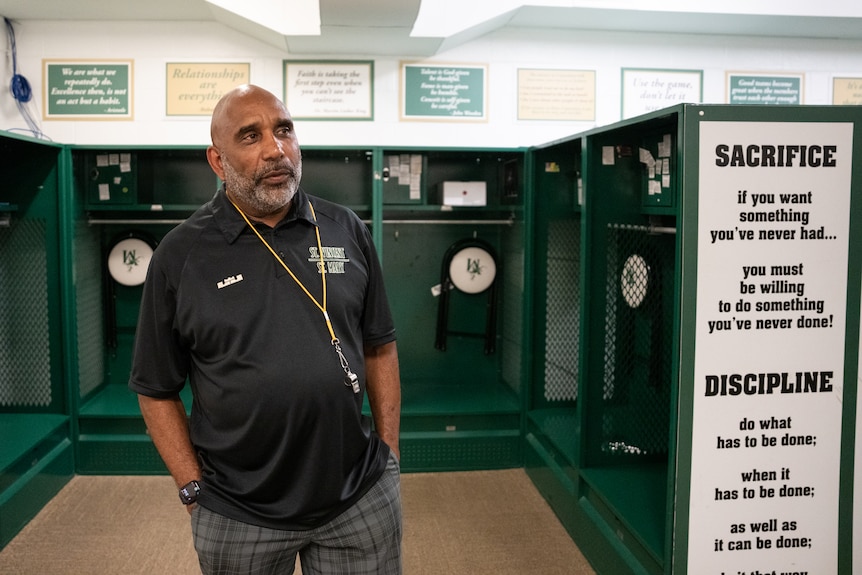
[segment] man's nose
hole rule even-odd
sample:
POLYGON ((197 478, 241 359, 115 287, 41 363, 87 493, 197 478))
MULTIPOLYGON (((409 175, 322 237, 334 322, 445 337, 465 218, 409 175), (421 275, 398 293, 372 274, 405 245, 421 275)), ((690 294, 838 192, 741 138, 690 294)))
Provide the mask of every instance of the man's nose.
POLYGON ((268 135, 265 144, 264 150, 267 158, 279 158, 285 156, 285 143, 273 133, 268 135))

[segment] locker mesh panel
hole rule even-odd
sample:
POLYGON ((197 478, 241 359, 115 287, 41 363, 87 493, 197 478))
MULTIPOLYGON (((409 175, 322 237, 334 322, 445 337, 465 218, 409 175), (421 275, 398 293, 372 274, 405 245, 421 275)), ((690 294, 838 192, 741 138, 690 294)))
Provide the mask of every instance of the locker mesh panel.
POLYGON ((101 252, 98 230, 83 221, 79 221, 75 230, 75 262, 78 354, 78 372, 80 396, 84 397, 99 386, 103 382, 104 366, 104 353, 103 306, 101 252))
POLYGON ((637 455, 658 455, 667 453, 669 424, 671 357, 672 313, 673 237, 650 235, 641 230, 612 226, 608 230, 607 270, 605 312, 605 340, 602 418, 602 449, 608 453, 637 455), (622 290, 622 282, 626 282, 634 294, 645 294, 639 305, 634 297, 627 302, 622 290), (637 266, 626 268, 626 261, 633 255, 640 256, 648 267, 645 271, 637 266))
POLYGON ((458 437, 449 439, 442 438, 413 441, 407 438, 402 438, 401 452, 403 461, 412 463, 406 464, 424 469, 478 469, 499 468, 518 465, 520 458, 519 437, 458 437))
POLYGON ((107 439, 103 441, 96 441, 86 440, 81 442, 77 464, 79 471, 89 474, 119 474, 126 475, 132 473, 150 474, 166 472, 166 468, 152 442, 148 439, 144 441, 114 441, 107 439))
POLYGON ((46 223, 41 219, 17 219, 13 217, 10 227, 0 229, 0 328, 0 406, 49 406, 52 400, 48 312, 46 234, 46 223))
POLYGON ((549 222, 546 291, 545 375, 544 397, 549 401, 576 400, 578 393, 578 382, 580 302, 580 220, 558 220, 549 222))
POLYGON ((501 326, 502 348, 499 352, 501 356, 503 381, 517 393, 521 392, 522 346, 524 283, 524 259, 523 224, 514 224, 511 232, 504 234, 501 257, 502 263, 502 297, 499 303, 498 318, 501 326))

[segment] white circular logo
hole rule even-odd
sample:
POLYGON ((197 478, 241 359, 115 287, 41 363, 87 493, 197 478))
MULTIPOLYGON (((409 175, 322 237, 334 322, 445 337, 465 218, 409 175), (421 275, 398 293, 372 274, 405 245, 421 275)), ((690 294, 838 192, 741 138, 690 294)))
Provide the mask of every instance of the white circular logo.
POLYGON ((495 278, 496 272, 496 263, 489 252, 479 247, 467 247, 458 251, 451 259, 449 269, 449 276, 454 286, 462 292, 473 294, 482 292, 491 286, 495 278))
POLYGON ((146 241, 136 238, 128 238, 118 242, 111 250, 108 257, 108 269, 112 278, 120 284, 128 286, 136 286, 144 283, 153 251, 152 247, 146 241))
POLYGON ((628 257, 623 267, 620 282, 621 290, 623 297, 628 305, 632 308, 636 308, 642 303, 646 296, 648 291, 649 276, 650 268, 642 256, 634 254, 628 257))

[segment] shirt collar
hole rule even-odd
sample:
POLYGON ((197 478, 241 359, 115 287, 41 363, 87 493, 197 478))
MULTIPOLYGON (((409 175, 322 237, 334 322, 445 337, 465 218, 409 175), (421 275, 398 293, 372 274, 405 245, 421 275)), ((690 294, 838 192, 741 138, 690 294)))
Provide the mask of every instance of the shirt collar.
MULTIPOLYGON (((213 216, 228 243, 234 243, 241 233, 247 229, 247 224, 243 218, 227 197, 224 183, 212 200, 213 216)), ((305 191, 299 188, 291 202, 291 206, 287 214, 282 221, 277 224, 276 229, 289 224, 297 220, 304 220, 313 225, 318 225, 311 211, 309 201, 305 191)))

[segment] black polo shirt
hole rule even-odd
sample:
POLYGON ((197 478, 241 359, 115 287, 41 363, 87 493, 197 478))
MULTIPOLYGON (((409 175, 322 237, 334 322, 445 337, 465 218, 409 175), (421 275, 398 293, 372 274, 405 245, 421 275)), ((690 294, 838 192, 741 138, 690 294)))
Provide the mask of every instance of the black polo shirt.
POLYGON ((181 391, 188 376, 193 395, 189 434, 203 467, 199 504, 209 509, 244 522, 277 529, 306 529, 321 525, 353 504, 381 476, 390 450, 371 430, 370 420, 361 414, 365 385, 364 345, 377 346, 396 339, 377 255, 367 228, 352 211, 299 191, 286 218, 273 229, 260 223, 258 230, 317 301, 324 304, 315 226, 319 226, 326 270, 326 308, 351 370, 358 375, 361 394, 345 384, 345 376, 321 311, 250 229, 221 188, 214 198, 164 237, 153 255, 143 293, 129 386, 134 393, 165 399, 181 391))

